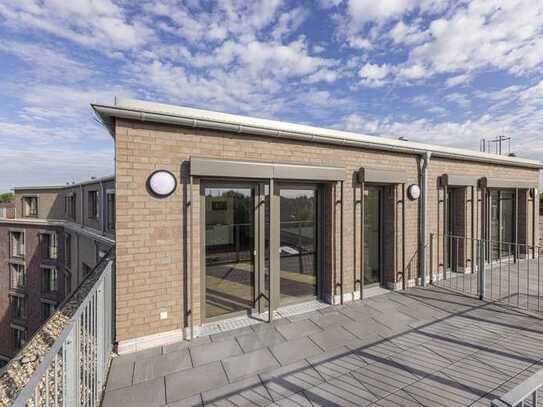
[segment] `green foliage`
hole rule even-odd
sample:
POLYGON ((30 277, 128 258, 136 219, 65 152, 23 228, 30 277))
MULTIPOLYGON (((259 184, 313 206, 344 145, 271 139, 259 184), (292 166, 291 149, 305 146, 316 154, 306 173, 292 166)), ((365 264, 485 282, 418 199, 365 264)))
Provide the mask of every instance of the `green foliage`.
POLYGON ((0 203, 9 202, 13 201, 15 197, 13 193, 7 192, 9 193, 0 193, 0 203))

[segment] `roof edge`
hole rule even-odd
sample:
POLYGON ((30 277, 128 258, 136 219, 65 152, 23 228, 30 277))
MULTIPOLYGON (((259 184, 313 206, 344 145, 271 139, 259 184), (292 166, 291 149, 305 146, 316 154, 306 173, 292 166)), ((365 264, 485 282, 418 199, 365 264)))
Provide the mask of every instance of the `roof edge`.
POLYGON ((92 108, 113 137, 115 136, 114 122, 115 118, 172 124, 181 126, 219 130, 236 133, 242 133, 330 144, 335 144, 411 154, 423 154, 430 152, 437 157, 481 162, 538 169, 543 169, 543 163, 533 160, 516 157, 503 156, 469 150, 422 143, 397 140, 338 130, 322 128, 285 122, 249 117, 198 109, 130 99, 115 99, 115 105, 91 104, 92 108))

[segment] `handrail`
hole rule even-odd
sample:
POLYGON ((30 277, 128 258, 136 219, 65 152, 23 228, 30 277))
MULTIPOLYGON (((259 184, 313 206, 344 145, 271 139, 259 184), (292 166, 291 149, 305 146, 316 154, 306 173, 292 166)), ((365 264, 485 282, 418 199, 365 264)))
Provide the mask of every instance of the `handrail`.
POLYGON ((491 406, 494 407, 514 407, 520 405, 525 405, 522 403, 531 397, 532 401, 532 406, 537 406, 539 389, 543 386, 543 368, 515 387, 507 393, 499 398, 492 401, 491 406))
POLYGON ((113 274, 114 260, 111 255, 113 248, 97 265, 94 270, 42 327, 38 330, 27 344, 8 365, 5 372, 0 376, 0 406, 3 403, 16 406, 37 405, 99 405, 111 356, 113 337, 113 274))

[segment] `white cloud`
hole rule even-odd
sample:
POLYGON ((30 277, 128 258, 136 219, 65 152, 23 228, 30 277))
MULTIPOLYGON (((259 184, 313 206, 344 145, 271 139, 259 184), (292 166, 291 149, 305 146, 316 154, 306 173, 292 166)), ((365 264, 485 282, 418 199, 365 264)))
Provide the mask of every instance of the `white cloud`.
POLYGON ((449 94, 448 94, 443 98, 445 102, 450 103, 454 103, 463 108, 465 108, 469 107, 471 103, 467 96, 465 94, 455 93, 451 93, 449 94))
POLYGON ((366 86, 375 87, 383 86, 386 82, 385 80, 390 72, 390 67, 386 64, 380 65, 376 64, 366 63, 359 71, 359 75, 362 79, 360 83, 366 86))
POLYGON ((364 24, 373 21, 380 21, 400 16, 417 5, 415 0, 382 0, 378 1, 370 0, 348 0, 348 11, 355 24, 364 24))
POLYGON ((75 1, 53 0, 42 1, 34 0, 19 1, 0 4, 0 16, 5 19, 5 24, 18 30, 39 30, 47 32, 61 38, 76 42, 82 45, 111 50, 125 50, 139 48, 149 40, 153 34, 152 30, 141 22, 136 20, 131 21, 120 7, 108 0, 83 0, 75 1))

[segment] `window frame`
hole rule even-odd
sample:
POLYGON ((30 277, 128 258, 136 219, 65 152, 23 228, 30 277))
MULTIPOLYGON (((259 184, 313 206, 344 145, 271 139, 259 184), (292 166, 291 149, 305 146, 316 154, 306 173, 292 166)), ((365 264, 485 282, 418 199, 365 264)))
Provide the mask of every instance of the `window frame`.
POLYGON ((18 351, 23 348, 26 345, 27 341, 26 328, 17 325, 11 324, 11 335, 12 343, 15 349, 18 351), (15 332, 21 332, 22 334, 22 338, 20 338, 20 342, 22 339, 22 343, 16 343, 18 342, 15 335, 15 332))
POLYGON ((57 260, 59 252, 58 241, 58 233, 55 231, 44 231, 40 233, 40 243, 42 258, 48 260, 57 260), (47 246, 45 243, 45 236, 47 236, 48 242, 47 246))
POLYGON ((90 219, 98 220, 99 218, 99 191, 95 189, 87 191, 87 218, 90 219))
POLYGON ((110 232, 115 232, 116 208, 116 199, 115 190, 111 189, 107 189, 105 194, 106 198, 105 200, 106 210, 105 220, 106 226, 106 230, 110 232), (112 197, 112 200, 109 198, 112 197), (109 204, 112 203, 112 206, 109 204))
POLYGON ((26 286, 26 266, 24 263, 20 263, 10 262, 9 265, 9 274, 10 272, 9 280, 9 284, 10 290, 19 290, 17 291, 25 290, 26 286), (14 280, 13 275, 13 271, 15 267, 22 267, 22 279, 23 281, 22 286, 14 286, 13 283, 14 280))
POLYGON ((38 218, 39 216, 39 196, 37 195, 23 195, 21 198, 22 208, 22 212, 21 210, 22 217, 27 218, 38 218), (36 203, 35 208, 35 213, 31 210, 32 206, 27 204, 26 200, 30 199, 35 200, 36 203), (27 213, 27 205, 29 209, 29 213, 27 213))
POLYGON ((55 301, 53 301, 45 299, 41 299, 40 302, 40 309, 42 321, 42 323, 44 323, 55 313, 58 308, 58 303, 55 301), (44 311, 46 307, 50 307, 48 306, 52 306, 53 308, 52 312, 50 312, 46 317, 44 311))
MULTIPOLYGON (((43 265, 40 267, 41 271, 41 293, 45 295, 54 295, 58 293, 59 289, 59 278, 58 280, 59 275, 57 267, 43 265), (54 272, 55 277, 54 279, 55 285, 54 289, 46 289, 46 281, 45 276, 46 272, 54 272)), ((47 283, 51 283, 51 277, 49 276, 47 283)))
POLYGON ((26 246, 25 244, 26 240, 25 231, 23 230, 9 230, 8 234, 9 236, 9 248, 10 256, 11 258, 24 259, 24 258, 26 254, 26 246), (15 248, 13 235, 15 234, 20 234, 22 238, 22 244, 19 244, 19 247, 22 246, 22 254, 20 253, 15 254, 15 248))
POLYGON ((20 321, 24 321, 27 319, 26 300, 25 296, 21 294, 16 294, 13 293, 9 294, 9 300, 10 316, 12 320, 20 321), (22 303, 22 307, 18 307, 18 308, 22 308, 22 311, 20 316, 16 316, 14 311, 15 309, 14 304, 18 301, 20 306, 22 303))

